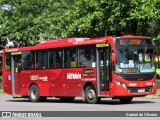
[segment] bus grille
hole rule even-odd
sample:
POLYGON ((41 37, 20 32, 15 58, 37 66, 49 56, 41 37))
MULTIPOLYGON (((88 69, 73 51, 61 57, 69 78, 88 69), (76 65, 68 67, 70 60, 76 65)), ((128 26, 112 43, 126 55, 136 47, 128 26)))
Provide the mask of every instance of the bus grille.
POLYGON ((127 89, 131 92, 129 93, 144 93, 140 90, 144 90, 144 92, 151 92, 152 91, 152 87, 148 87, 144 88, 129 88, 127 89))

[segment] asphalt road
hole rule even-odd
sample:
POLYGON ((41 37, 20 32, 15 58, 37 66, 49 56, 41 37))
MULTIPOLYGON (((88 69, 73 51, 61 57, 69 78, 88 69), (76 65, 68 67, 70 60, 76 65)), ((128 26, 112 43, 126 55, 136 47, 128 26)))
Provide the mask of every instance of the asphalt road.
POLYGON ((119 104, 121 103, 117 100, 112 100, 111 98, 107 98, 103 99, 102 100, 100 104, 88 104, 84 103, 80 97, 76 98, 73 102, 69 103, 63 103, 57 98, 48 98, 46 102, 35 103, 31 103, 28 99, 29 98, 17 98, 15 99, 11 97, 13 96, 7 95, 0 95, 0 111, 160 111, 160 98, 146 97, 141 97, 133 98, 132 103, 130 104, 119 104))
MULTIPOLYGON (((131 104, 119 104, 121 103, 117 100, 113 100, 109 98, 103 99, 102 100, 100 104, 87 104, 82 101, 82 98, 76 98, 73 102, 69 103, 63 103, 57 98, 47 98, 49 99, 45 102, 37 103, 31 103, 26 97, 25 99, 23 98, 13 99, 12 96, 6 95, 0 95, 0 111, 4 112, 5 111, 114 111, 112 112, 121 111, 160 111, 160 98, 144 97, 138 98, 134 98, 131 104)), ((90 118, 85 118, 88 120, 90 120, 90 118)), ((71 117, 72 119, 67 118, 70 120, 74 119, 71 117)), ((92 120, 96 120, 94 117, 92 120)), ((63 116, 62 119, 64 119, 65 118, 63 116)), ((81 118, 76 119, 78 120, 79 119, 81 120, 81 118)), ((59 117, 57 120, 60 119, 59 117)), ((150 120, 152 119, 147 119, 150 120)), ((49 119, 51 119, 50 117, 49 119)), ((66 117, 65 119, 66 120, 66 117)))

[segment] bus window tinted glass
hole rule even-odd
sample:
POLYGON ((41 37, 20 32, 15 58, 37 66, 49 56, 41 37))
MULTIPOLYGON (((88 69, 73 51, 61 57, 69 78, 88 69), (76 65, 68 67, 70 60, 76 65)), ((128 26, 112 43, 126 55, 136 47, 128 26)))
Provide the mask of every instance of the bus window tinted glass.
POLYGON ((10 71, 11 69, 11 53, 6 53, 5 56, 5 66, 7 71, 10 71))
POLYGON ((93 46, 81 46, 83 47, 79 47, 78 56, 79 64, 78 62, 79 67, 90 67, 94 66, 96 57, 95 56, 96 51, 95 53, 95 47, 93 46))
POLYGON ((71 66, 70 61, 71 61, 70 58, 70 50, 71 49, 67 48, 66 49, 65 48, 63 52, 64 54, 64 63, 63 61, 64 65, 63 64, 64 68, 67 68, 71 66))
POLYGON ((70 48, 65 48, 64 51, 64 68, 77 67, 77 47, 68 47, 70 48))
POLYGON ((62 66, 62 50, 60 49, 52 49, 54 50, 50 50, 49 53, 49 68, 61 68, 62 66))
POLYGON ((26 51, 22 53, 22 69, 26 70, 35 69, 35 56, 33 51, 26 51))
POLYGON ((48 68, 48 51, 46 50, 44 51, 37 51, 36 54, 36 67, 37 65, 36 69, 44 69, 48 68))
POLYGON ((78 52, 77 54, 78 50, 77 47, 71 47, 70 50, 70 55, 71 60, 70 63, 71 61, 70 65, 72 65, 69 67, 77 67, 78 57, 78 52))

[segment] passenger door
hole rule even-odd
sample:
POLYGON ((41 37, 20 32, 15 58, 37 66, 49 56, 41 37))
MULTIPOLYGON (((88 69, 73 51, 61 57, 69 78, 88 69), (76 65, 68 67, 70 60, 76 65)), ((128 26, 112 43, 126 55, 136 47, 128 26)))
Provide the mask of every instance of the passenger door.
POLYGON ((12 84, 12 93, 13 97, 18 97, 18 94, 20 94, 20 80, 21 74, 20 76, 21 68, 21 52, 12 52, 11 55, 11 74, 12 78, 11 76, 12 84))
POLYGON ((98 95, 101 95, 102 90, 105 96, 106 94, 107 96, 107 91, 109 91, 109 87, 111 80, 111 48, 109 44, 97 44, 96 47, 97 47, 96 54, 97 52, 96 56, 96 60, 97 68, 96 66, 97 72, 97 81, 98 95))

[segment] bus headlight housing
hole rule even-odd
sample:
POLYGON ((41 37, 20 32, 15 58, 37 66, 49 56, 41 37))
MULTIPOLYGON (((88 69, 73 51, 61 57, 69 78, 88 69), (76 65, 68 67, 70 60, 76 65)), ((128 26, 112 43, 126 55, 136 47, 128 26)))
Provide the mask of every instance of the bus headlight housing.
POLYGON ((117 80, 116 79, 116 84, 126 89, 127 89, 127 87, 124 83, 117 80))

